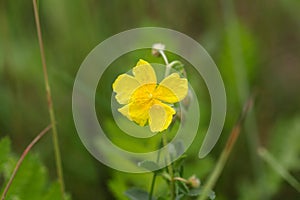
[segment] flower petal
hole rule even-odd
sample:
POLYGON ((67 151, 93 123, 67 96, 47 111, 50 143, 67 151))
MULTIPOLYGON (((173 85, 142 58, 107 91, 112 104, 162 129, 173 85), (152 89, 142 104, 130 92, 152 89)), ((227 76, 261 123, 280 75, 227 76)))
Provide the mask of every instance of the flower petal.
POLYGON ((167 105, 162 103, 158 104, 155 104, 150 108, 149 113, 149 122, 150 130, 153 132, 160 132, 168 128, 172 121, 172 118, 175 113, 176 113, 174 109, 167 105))
POLYGON ((119 112, 130 120, 132 121, 132 120, 129 114, 129 104, 126 105, 118 109, 119 112))
POLYGON ((129 75, 125 74, 123 74, 119 76, 118 77, 113 84, 113 91, 116 92, 116 96, 115 97, 119 104, 125 104, 129 103, 129 100, 132 94, 140 85, 138 81, 133 77, 129 75))
POLYGON ((154 70, 150 64, 148 62, 141 59, 140 59, 137 64, 133 69, 133 73, 135 77, 138 81, 140 84, 144 84, 155 83, 155 85, 157 81, 156 79, 156 75, 154 70))
POLYGON ((142 99, 143 100, 137 100, 129 104, 129 115, 131 119, 141 126, 143 126, 147 123, 149 116, 149 110, 153 103, 153 100, 148 100, 146 101, 142 99))
POLYGON ((180 101, 185 98, 188 92, 188 83, 186 78, 180 78, 179 74, 175 73, 172 73, 172 74, 165 78, 159 85, 155 91, 155 95, 154 93, 155 98, 168 103, 175 103, 180 101))

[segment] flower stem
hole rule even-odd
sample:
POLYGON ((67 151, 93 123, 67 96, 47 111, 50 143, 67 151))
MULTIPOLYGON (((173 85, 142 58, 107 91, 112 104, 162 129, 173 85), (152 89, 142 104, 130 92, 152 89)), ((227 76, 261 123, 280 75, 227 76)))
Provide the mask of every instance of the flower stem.
POLYGON ((53 138, 53 142, 55 154, 56 165, 59 183, 63 199, 64 199, 64 183, 62 167, 61 157, 58 139, 55 116, 53 107, 53 103, 52 99, 50 86, 48 78, 48 74, 47 69, 43 43, 41 30, 40 23, 39 14, 36 0, 33 0, 33 6, 35 18, 37 33, 38 38, 41 57, 43 69, 45 85, 46 93, 47 94, 48 108, 50 119, 52 127, 53 138))
POLYGON ((16 165, 10 178, 2 194, 1 199, 2 200, 4 200, 9 189, 15 177, 15 176, 19 169, 24 159, 28 153, 37 142, 51 129, 52 125, 49 125, 35 137, 33 141, 28 145, 22 154, 16 165))
MULTIPOLYGON (((167 160, 168 158, 167 163, 171 163, 167 166, 168 170, 168 174, 169 173, 171 178, 170 183, 170 188, 171 200, 175 199, 175 188, 174 179, 173 166, 171 161, 171 157, 169 153, 166 154, 168 154, 167 158, 167 160)), ((165 133, 164 132, 162 136, 163 142, 163 146, 166 147, 167 145, 167 134, 165 133)))
POLYGON ((151 185, 149 196, 148 200, 152 200, 153 193, 156 179, 157 175, 154 171, 153 175, 151 185))
POLYGON ((170 71, 170 70, 172 66, 169 65, 169 62, 166 55, 165 54, 163 50, 159 50, 159 52, 163 59, 166 65, 165 76, 166 77, 169 75, 170 71))
POLYGON ((164 61, 167 66, 169 63, 167 57, 164 52, 164 50, 159 50, 159 52, 164 60, 164 61))
POLYGON ((176 65, 182 64, 180 61, 176 60, 174 61, 173 61, 167 65, 169 66, 167 67, 171 68, 176 65))
POLYGON ((180 181, 187 184, 188 182, 189 181, 181 177, 174 177, 173 180, 176 181, 180 181))
MULTIPOLYGON (((149 194, 149 198, 147 199, 152 200, 152 198, 154 190, 155 183, 157 175, 157 173, 155 170, 153 173, 152 179, 151 186, 149 194)), ((160 158, 160 154, 161 152, 159 149, 156 162, 158 163, 160 158)), ((163 145, 163 139, 161 139, 161 142, 159 146, 163 145)))
MULTIPOLYGON (((174 176, 172 163, 170 154, 167 151, 167 163, 171 163, 167 166, 168 172, 171 178, 170 183, 170 190, 171 200, 175 199, 175 191, 174 176)), ((166 78, 169 75, 171 67, 175 64, 178 64, 173 62, 169 64, 169 62, 166 55, 165 54, 163 50, 159 50, 159 52, 163 58, 166 65, 165 76, 166 78)), ((165 133, 162 134, 162 138, 163 146, 166 147, 167 145, 167 134, 165 133)))

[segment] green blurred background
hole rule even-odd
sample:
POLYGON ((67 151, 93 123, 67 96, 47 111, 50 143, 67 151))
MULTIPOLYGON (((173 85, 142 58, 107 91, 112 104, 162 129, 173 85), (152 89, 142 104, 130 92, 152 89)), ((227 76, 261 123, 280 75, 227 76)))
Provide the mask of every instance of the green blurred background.
MULTIPOLYGON (((257 155, 257 148, 262 145, 277 159, 278 163, 291 172, 294 177, 300 179, 300 95, 299 91, 300 81, 300 1, 295 0, 255 1, 208 1, 186 0, 160 1, 156 0, 146 1, 131 0, 125 1, 118 0, 103 1, 89 0, 85 1, 73 0, 45 0, 39 2, 39 10, 50 82, 53 97, 63 161, 63 167, 67 192, 75 199, 126 199, 123 194, 128 187, 137 186, 148 189, 150 182, 150 174, 137 175, 124 173, 113 170, 101 164, 89 154, 81 142, 76 132, 72 116, 71 103, 72 89, 77 70, 84 59, 93 48, 108 37, 128 29, 147 26, 165 27, 185 33, 203 45, 219 67, 226 88, 228 105, 226 122, 223 133, 215 148, 209 156, 201 160, 197 159, 197 152, 200 144, 196 142, 189 148, 185 171, 186 178, 195 173, 204 182, 212 170, 245 101, 251 93, 256 92, 256 101, 254 110, 249 116, 241 135, 215 188, 217 199, 239 199, 243 200, 270 199, 299 199, 300 194, 277 174, 271 167, 257 155)), ((16 155, 20 155, 22 151, 32 139, 49 121, 42 69, 31 1, 9 1, 1 0, 0 5, 0 138, 7 136, 11 139, 12 148, 16 155)), ((206 130, 210 115, 210 101, 203 81, 193 75, 193 69, 188 67, 188 76, 197 92, 201 108, 201 123, 199 132, 201 140, 206 130)), ((51 137, 49 133, 34 147, 34 151, 46 166, 50 180, 56 180, 56 174, 51 137)), ((141 56, 151 62, 163 63, 162 59, 152 57, 150 50, 131 54, 111 65, 131 68, 141 56)), ((108 85, 99 85, 99 91, 106 96, 111 96, 111 85, 118 71, 112 69, 102 82, 108 85)), ((96 101, 100 108, 104 108, 102 116, 110 116, 109 101, 99 96, 96 101)), ((111 118, 107 117, 100 121, 109 132, 117 134, 118 130, 111 118)), ((164 184, 159 182, 156 193, 163 192, 164 184)), ((133 145, 131 140, 120 141, 125 146, 133 145)), ((143 143, 134 144, 142 149, 143 143)), ((177 58, 173 54, 169 58, 177 58)))

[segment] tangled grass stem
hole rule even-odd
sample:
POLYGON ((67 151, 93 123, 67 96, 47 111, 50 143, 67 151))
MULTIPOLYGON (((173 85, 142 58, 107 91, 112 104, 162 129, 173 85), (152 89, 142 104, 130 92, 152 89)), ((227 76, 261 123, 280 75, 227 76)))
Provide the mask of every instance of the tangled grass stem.
POLYGON ((63 200, 64 198, 64 189, 65 191, 64 183, 62 167, 61 156, 58 139, 58 135, 56 126, 55 113, 54 115, 53 103, 51 93, 50 84, 49 84, 47 68, 45 56, 41 30, 40 21, 37 3, 37 0, 33 0, 33 5, 35 20, 38 39, 43 69, 44 79, 48 105, 48 109, 51 123, 52 127, 53 138, 53 142, 55 154, 56 165, 58 177, 59 182, 63 200))

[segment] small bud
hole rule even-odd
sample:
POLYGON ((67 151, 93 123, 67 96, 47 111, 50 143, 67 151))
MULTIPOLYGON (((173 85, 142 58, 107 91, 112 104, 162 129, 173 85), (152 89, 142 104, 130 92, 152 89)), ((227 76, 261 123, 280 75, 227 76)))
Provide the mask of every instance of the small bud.
POLYGON ((158 51, 164 51, 165 49, 165 45, 160 43, 155 43, 154 45, 153 43, 152 50, 152 54, 155 56, 160 56, 160 52, 158 51))
POLYGON ((198 188, 200 185, 200 180, 194 175, 192 176, 188 179, 188 184, 193 188, 198 188))

